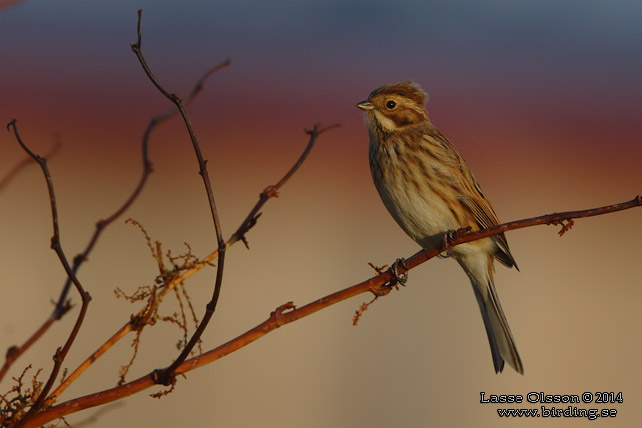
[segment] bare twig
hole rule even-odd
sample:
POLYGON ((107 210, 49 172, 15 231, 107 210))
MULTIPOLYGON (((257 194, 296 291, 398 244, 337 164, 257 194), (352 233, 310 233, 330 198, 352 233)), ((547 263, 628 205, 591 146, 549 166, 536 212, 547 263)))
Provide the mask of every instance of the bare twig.
MULTIPOLYGON (((19 173, 29 165, 36 162, 31 156, 27 155, 23 160, 18 163, 8 172, 0 180, 0 192, 4 190, 14 178, 18 176, 19 173)), ((43 156, 49 160, 58 152, 62 145, 58 134, 56 134, 53 147, 43 156)))
POLYGON ((9 123, 8 127, 12 128, 15 136, 21 147, 40 165, 46 180, 50 201, 53 231, 53 235, 51 239, 51 247, 56 253, 68 276, 75 286, 81 297, 82 303, 80 311, 76 321, 63 347, 57 349, 54 355, 54 365, 48 380, 25 417, 21 421, 16 424, 17 428, 21 426, 40 410, 48 393, 56 379, 62 364, 78 333, 83 322, 89 302, 91 298, 88 292, 86 292, 73 271, 61 246, 59 225, 56 201, 52 179, 48 169, 46 159, 32 152, 29 148, 22 140, 18 131, 15 119, 9 123))
MULTIPOLYGON (((47 407, 53 405, 58 397, 92 364, 127 334, 140 328, 142 323, 133 321, 141 319, 148 319, 152 312, 147 304, 139 313, 126 323, 71 373, 61 384, 57 389, 52 392, 46 402, 47 407)), ((207 266, 218 257, 218 250, 215 250, 203 260, 194 264, 179 275, 173 277, 161 288, 156 297, 155 305, 159 305, 166 293, 170 292, 179 284, 183 283, 199 270, 207 266)), ((306 131, 310 137, 305 149, 294 165, 275 185, 266 187, 266 189, 280 189, 294 173, 306 158, 319 135, 327 130, 334 128, 339 125, 324 127, 315 126, 312 131, 306 131)), ((226 244, 227 248, 239 241, 236 237, 239 230, 246 234, 256 222, 251 220, 256 218, 258 212, 275 193, 263 191, 259 200, 239 227, 226 244)), ((154 251, 149 237, 144 231, 150 250, 154 251)), ((137 224, 137 222, 131 220, 132 223, 137 224)))
MULTIPOLYGON (((0 380, 2 380, 14 362, 42 336, 56 320, 56 318, 50 316, 25 342, 22 346, 11 346, 7 351, 5 361, 0 371, 0 380)), ((62 314, 66 313, 73 306, 67 302, 62 309, 62 314)))
MULTIPOLYGON (((145 324, 153 312, 148 305, 124 325, 72 372, 50 396, 47 400, 46 405, 52 405, 64 390, 80 376, 88 367, 128 333, 137 330, 143 324, 145 324)), ((147 149, 150 136, 154 128, 158 125, 174 116, 179 111, 175 107, 166 113, 152 118, 143 135, 143 154, 144 164, 149 166, 149 170, 146 174, 144 169, 143 176, 134 193, 140 192, 146 176, 151 172, 151 164, 147 164, 147 149)), ((225 61, 213 67, 206 71, 196 84, 185 103, 187 104, 194 100, 197 95, 202 91, 206 81, 212 74, 229 65, 230 61, 225 59, 225 61)), ((174 287, 164 287, 160 293, 159 298, 174 287)), ((199 263, 200 268, 208 265, 207 260, 203 263, 199 263)), ((128 201, 134 201, 131 195, 128 201)), ((121 213, 125 211, 120 208, 121 213)), ((89 252, 86 249, 84 254, 89 252)), ((110 218, 115 218, 113 214, 110 218)))
POLYGON ((304 131, 310 136, 309 141, 300 157, 286 174, 274 185, 269 186, 264 189, 259 196, 259 199, 246 218, 228 240, 227 245, 228 247, 241 239, 248 249, 249 247, 245 235, 256 223, 261 214, 260 210, 270 198, 278 196, 278 192, 283 185, 288 181, 304 162, 314 145, 319 135, 329 130, 339 127, 339 123, 324 127, 321 127, 318 123, 310 130, 304 131))
MULTIPOLYGON (((84 361, 81 365, 74 370, 49 397, 46 402, 46 406, 51 406, 67 387, 72 383, 95 361, 106 352, 122 338, 132 331, 136 331, 135 325, 136 321, 133 319, 127 323, 116 332, 84 361)), ((153 312, 152 310, 147 313, 153 312)))
MULTIPOLYGON (((160 124, 168 120, 178 112, 177 108, 173 108, 166 113, 153 117, 144 132, 142 139, 142 152, 143 170, 140 178, 134 190, 123 204, 117 210, 104 220, 97 222, 95 230, 83 252, 74 257, 72 269, 75 274, 96 245, 98 239, 107 226, 112 223, 124 213, 133 203, 141 192, 149 176, 153 170, 148 154, 149 141, 153 130, 160 124)), ((0 371, 0 381, 2 379, 14 361, 45 333, 54 322, 62 318, 72 306, 67 298, 71 282, 68 278, 64 285, 53 312, 35 333, 21 346, 12 346, 7 353, 7 357, 0 371)), ((230 64, 229 59, 206 71, 196 84, 185 103, 189 104, 203 90, 204 84, 211 75, 230 64)), ((47 154, 51 157, 58 149, 59 143, 47 154)), ((67 380, 70 384, 75 377, 67 380)), ((52 400, 48 398, 47 403, 51 404, 52 400)), ((29 156, 29 163, 34 161, 29 156)), ((57 395, 53 395, 53 402, 57 395)), ((8 174, 5 178, 10 178, 8 174)))
POLYGON ((220 295, 224 270, 226 245, 223 236, 210 178, 207 167, 189 117, 180 98, 164 89, 152 72, 142 53, 142 35, 141 30, 142 10, 138 10, 137 42, 131 45, 132 50, 136 55, 147 76, 160 92, 173 103, 179 111, 187 128, 198 163, 199 169, 205 188, 215 230, 219 256, 215 282, 212 297, 206 308, 203 318, 183 350, 171 365, 164 369, 157 372, 156 381, 165 385, 174 384, 174 371, 190 354, 194 346, 198 343, 214 312, 220 295))
MULTIPOLYGON (((283 305, 273 312, 267 320, 239 336, 203 354, 184 361, 175 371, 175 375, 183 374, 219 359, 253 342, 279 327, 305 317, 339 302, 363 293, 370 292, 376 296, 382 294, 378 291, 394 278, 389 270, 356 285, 343 289, 295 309, 292 302, 283 305)), ((445 240, 437 247, 431 250, 422 250, 405 260, 404 266, 399 266, 399 273, 403 273, 436 256, 444 251, 449 247, 484 238, 500 233, 522 228, 586 217, 600 215, 642 206, 642 197, 638 195, 631 201, 592 209, 551 214, 502 224, 495 227, 474 232, 462 231, 452 234, 451 239, 445 240)), ((42 411, 29 422, 29 427, 35 427, 47 422, 77 411, 114 401, 142 391, 156 384, 154 371, 124 385, 74 399, 42 411)))

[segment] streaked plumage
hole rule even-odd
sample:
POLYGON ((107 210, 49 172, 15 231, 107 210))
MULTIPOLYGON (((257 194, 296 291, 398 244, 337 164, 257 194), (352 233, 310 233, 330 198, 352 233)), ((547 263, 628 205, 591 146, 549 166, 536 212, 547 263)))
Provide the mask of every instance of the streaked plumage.
MULTIPOLYGON (((365 112, 370 137, 369 156, 373 181, 388 211, 407 234, 424 248, 429 249, 441 241, 444 232, 470 226, 475 230, 486 228, 499 224, 497 217, 468 166, 456 149, 431 123, 425 109, 426 94, 414 82, 406 82, 380 87, 371 93, 366 101, 356 105, 365 112)), ((493 276, 495 259, 508 267, 517 267, 503 233, 492 237, 456 246, 451 253, 470 278, 485 324, 496 372, 502 372, 506 360, 518 373, 523 373, 523 366, 495 290, 493 276)))

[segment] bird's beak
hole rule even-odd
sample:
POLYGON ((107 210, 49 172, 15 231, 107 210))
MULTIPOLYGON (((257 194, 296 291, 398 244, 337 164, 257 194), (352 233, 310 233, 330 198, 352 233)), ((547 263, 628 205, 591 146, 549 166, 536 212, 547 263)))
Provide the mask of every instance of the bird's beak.
POLYGON ((368 100, 360 102, 355 106, 362 110, 366 111, 370 110, 374 108, 374 105, 371 102, 367 101, 368 100))

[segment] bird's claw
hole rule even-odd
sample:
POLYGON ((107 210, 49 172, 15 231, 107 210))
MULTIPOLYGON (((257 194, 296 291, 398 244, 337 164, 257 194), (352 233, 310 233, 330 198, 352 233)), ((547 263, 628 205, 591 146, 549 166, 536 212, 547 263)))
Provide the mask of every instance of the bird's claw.
POLYGON ((404 259, 399 258, 394 262, 388 270, 391 274, 392 278, 387 285, 391 287, 397 284, 402 284, 400 285, 405 286, 408 278, 407 270, 408 270, 404 259), (398 267, 400 266, 406 271, 402 273, 398 273, 398 267))
POLYGON ((452 256, 452 251, 453 247, 451 244, 457 237, 459 233, 465 233, 470 231, 472 227, 468 226, 469 227, 464 227, 457 230, 451 230, 447 231, 443 234, 442 243, 442 247, 444 250, 437 257, 443 258, 447 258, 452 256))
POLYGON ((442 241, 442 247, 445 250, 438 254, 438 257, 443 258, 449 258, 452 254, 452 247, 449 243, 455 238, 456 232, 455 230, 449 230, 443 234, 442 241))

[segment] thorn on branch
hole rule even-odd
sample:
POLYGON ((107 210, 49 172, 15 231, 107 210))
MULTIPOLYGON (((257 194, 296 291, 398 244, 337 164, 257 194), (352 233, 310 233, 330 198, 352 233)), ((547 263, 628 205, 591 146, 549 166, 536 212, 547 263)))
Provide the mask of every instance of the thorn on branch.
POLYGON ((293 302, 294 301, 290 301, 284 304, 283 304, 278 307, 272 312, 271 311, 270 318, 271 320, 276 323, 276 324, 278 328, 281 324, 280 319, 284 313, 296 309, 296 307, 293 302))
MULTIPOLYGON (((232 236, 228 242, 235 242, 239 240, 243 242, 245 246, 248 251, 250 249, 248 241, 246 237, 246 233, 254 227, 257 223, 257 221, 262 214, 260 212, 252 216, 248 216, 246 219, 232 236)), ((261 196, 265 196, 265 193, 262 193, 261 196)), ((267 197, 264 198, 267 200, 267 197)))
POLYGON ((374 263, 368 262, 368 265, 376 271, 377 275, 379 275, 385 272, 385 270, 388 266, 389 265, 385 265, 381 267, 374 266, 376 265, 372 264, 374 263))
POLYGON ((54 361, 55 362, 61 362, 61 356, 63 348, 62 347, 58 347, 55 352, 52 358, 54 361))
POLYGON ((274 185, 270 185, 265 188, 262 193, 265 194, 268 199, 274 197, 278 197, 278 193, 277 189, 274 185))
POLYGON ((291 178, 303 163, 312 149, 319 134, 340 125, 332 125, 321 129, 317 123, 312 130, 304 130, 310 137, 308 143, 299 158, 295 163, 276 184, 268 186, 259 194, 259 199, 248 215, 227 242, 228 246, 240 240, 249 248, 245 235, 255 224, 261 213, 259 212, 261 209, 270 198, 278 197, 278 192, 283 185, 291 178))
POLYGON ((574 220, 572 219, 564 219, 557 221, 553 221, 548 224, 561 226, 561 228, 559 232, 558 233, 560 237, 561 237, 572 228, 574 224, 574 220))

